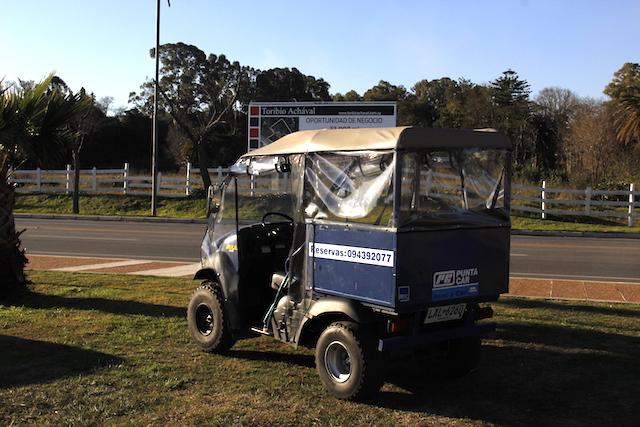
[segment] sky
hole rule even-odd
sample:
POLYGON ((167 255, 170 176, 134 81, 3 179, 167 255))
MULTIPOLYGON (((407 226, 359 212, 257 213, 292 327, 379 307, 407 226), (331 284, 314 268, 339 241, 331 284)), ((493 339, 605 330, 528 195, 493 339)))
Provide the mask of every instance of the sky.
MULTIPOLYGON (((419 80, 444 77, 465 78, 477 83, 489 83, 510 67, 531 84, 532 96, 545 87, 556 86, 567 88, 582 96, 603 98, 602 90, 624 62, 640 62, 640 1, 636 0, 448 0, 377 0, 267 1, 171 0, 171 6, 161 0, 161 43, 180 42, 196 45, 206 53, 223 53, 230 59, 256 68, 295 67, 306 74, 324 78, 331 86, 331 94, 353 89, 362 93, 382 79, 409 88, 419 80)), ((114 107, 126 107, 128 95, 154 74, 154 62, 148 53, 155 43, 155 0, 23 0, 19 1, 3 0, 0 4, 0 78, 7 80, 38 80, 53 71, 77 91, 81 86, 99 97, 114 97, 114 107)))

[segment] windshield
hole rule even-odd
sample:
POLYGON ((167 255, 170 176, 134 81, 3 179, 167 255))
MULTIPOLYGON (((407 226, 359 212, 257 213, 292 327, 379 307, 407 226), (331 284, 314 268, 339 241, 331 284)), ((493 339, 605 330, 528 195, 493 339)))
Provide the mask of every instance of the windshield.
MULTIPOLYGON (((253 223, 261 221, 265 213, 276 212, 292 217, 295 211, 294 206, 291 177, 289 173, 278 173, 274 170, 258 175, 238 175, 230 180, 225 188, 220 209, 216 217, 216 223, 235 222, 236 216, 235 196, 237 182, 238 219, 240 222, 253 223)), ((284 221, 282 216, 273 216, 268 221, 284 221)))
POLYGON ((506 172, 507 150, 485 149, 453 149, 449 150, 419 151, 404 153, 402 160, 401 177, 401 191, 399 215, 399 226, 414 225, 431 225, 454 224, 459 225, 497 223, 508 221, 508 211, 505 207, 504 190, 506 172))

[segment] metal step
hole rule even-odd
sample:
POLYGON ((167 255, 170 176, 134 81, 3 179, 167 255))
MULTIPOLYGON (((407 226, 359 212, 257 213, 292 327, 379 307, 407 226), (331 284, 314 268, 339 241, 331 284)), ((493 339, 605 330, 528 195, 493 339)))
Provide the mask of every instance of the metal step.
POLYGON ((251 331, 261 335, 269 336, 273 336, 273 333, 266 329, 254 327, 251 327, 251 331))

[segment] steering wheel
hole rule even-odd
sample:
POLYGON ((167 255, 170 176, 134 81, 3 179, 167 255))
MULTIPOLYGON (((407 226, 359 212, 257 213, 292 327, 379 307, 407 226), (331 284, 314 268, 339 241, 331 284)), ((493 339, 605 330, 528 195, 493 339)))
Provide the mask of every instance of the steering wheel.
POLYGON ((266 219, 270 216, 280 216, 286 219, 292 223, 294 222, 293 218, 283 213, 273 211, 275 212, 268 212, 264 214, 261 221, 264 226, 266 219))

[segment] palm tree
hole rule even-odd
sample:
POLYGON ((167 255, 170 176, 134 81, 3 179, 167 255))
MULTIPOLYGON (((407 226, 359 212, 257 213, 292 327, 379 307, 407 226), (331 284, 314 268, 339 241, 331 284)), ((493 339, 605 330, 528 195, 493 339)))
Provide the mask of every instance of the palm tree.
POLYGON ((617 138, 626 145, 634 141, 640 142, 640 93, 638 94, 628 94, 624 95, 617 101, 615 117, 615 123, 617 130, 617 138))
POLYGON ((9 171, 9 154, 5 152, 0 154, 0 261, 0 297, 10 293, 13 291, 24 287, 25 282, 24 271, 24 267, 27 262, 24 250, 20 248, 20 233, 16 232, 13 215, 14 197, 14 191, 13 186, 8 183, 9 171))
POLYGON ((615 72, 612 80, 605 88, 603 92, 611 98, 614 109, 615 126, 617 131, 617 137, 619 141, 627 145, 634 141, 640 143, 640 64, 636 63, 626 62, 619 70, 615 72))
POLYGON ((14 186, 8 182, 12 171, 19 167, 21 163, 28 159, 43 165, 50 164, 64 156, 67 145, 73 136, 68 124, 85 107, 80 95, 64 94, 52 84, 53 75, 50 75, 38 84, 20 88, 3 88, 0 81, 0 296, 25 287, 24 265, 28 262, 20 241, 20 233, 16 231, 13 214, 15 195, 14 186))

